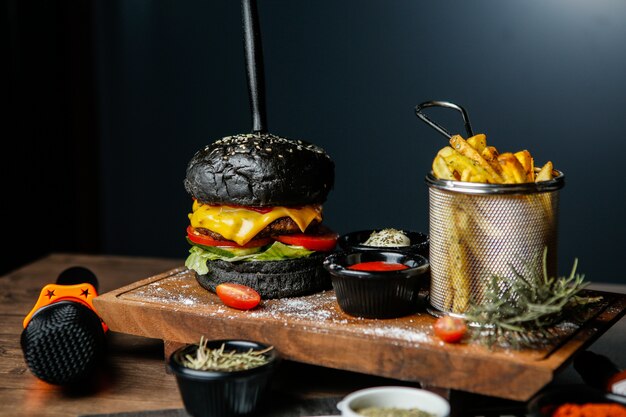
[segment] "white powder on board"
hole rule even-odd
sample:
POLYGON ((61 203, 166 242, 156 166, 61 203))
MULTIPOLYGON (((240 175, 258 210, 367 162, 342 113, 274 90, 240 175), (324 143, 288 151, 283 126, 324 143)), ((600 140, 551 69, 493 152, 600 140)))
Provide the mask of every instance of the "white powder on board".
POLYGON ((147 301, 162 304, 168 304, 188 306, 193 306, 202 305, 203 301, 199 299, 190 292, 185 290, 193 287, 195 283, 189 281, 189 277, 183 273, 179 273, 166 279, 160 280, 138 288, 132 292, 132 296, 147 301), (174 293, 167 288, 173 286, 178 289, 174 293))
POLYGON ((335 295, 326 292, 304 297, 297 297, 266 301, 258 308, 250 312, 250 317, 283 319, 285 318, 298 319, 306 321, 324 322, 329 321, 338 322, 343 320, 342 314, 336 312, 332 305, 335 303, 335 295))
POLYGON ((249 319, 276 321, 281 322, 284 326, 295 325, 304 330, 317 332, 334 331, 345 331, 350 334, 359 334, 379 338, 385 338, 398 342, 423 343, 432 340, 429 329, 422 328, 411 319, 399 321, 391 320, 372 320, 349 316, 342 312, 338 305, 333 291, 326 291, 306 296, 280 299, 265 300, 255 309, 248 311, 238 311, 215 303, 216 298, 210 292, 197 292, 198 283, 188 274, 183 272, 138 288, 131 293, 132 298, 148 302, 176 307, 207 307, 201 314, 226 319, 249 319))
MULTIPOLYGON (((249 317, 282 320, 288 319, 298 322, 307 322, 306 329, 322 331, 331 327, 336 331, 341 328, 351 333, 356 333, 376 337, 394 339, 404 342, 419 343, 427 342, 432 339, 428 331, 415 325, 412 319, 399 321, 391 320, 372 320, 349 316, 343 313, 338 307, 334 293, 330 292, 323 292, 309 296, 268 301, 260 308, 249 312, 249 317)), ((285 321, 285 326, 289 325, 285 321)))
POLYGON ((378 337, 397 339, 409 342, 420 343, 425 343, 433 340, 429 334, 422 330, 415 328, 402 327, 398 326, 384 325, 379 327, 366 327, 362 329, 362 333, 378 337))

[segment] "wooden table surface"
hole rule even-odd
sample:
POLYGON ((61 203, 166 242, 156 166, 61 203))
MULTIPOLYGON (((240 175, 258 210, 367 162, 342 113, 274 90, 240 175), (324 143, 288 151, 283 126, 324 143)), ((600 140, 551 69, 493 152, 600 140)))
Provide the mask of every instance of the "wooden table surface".
MULTIPOLYGON (((150 276, 181 266, 182 260, 63 254, 54 254, 23 267, 0 278, 0 395, 0 416, 73 416, 90 414, 183 408, 174 377, 165 371, 162 341, 110 332, 108 336, 107 372, 99 378, 94 386, 84 387, 83 392, 71 391, 44 383, 32 375, 25 364, 19 340, 22 329, 22 321, 34 304, 43 285, 53 282, 61 271, 71 266, 81 265, 92 270, 98 278, 101 294, 150 276)), ((280 370, 274 389, 305 397, 327 396, 339 397, 360 388, 381 385, 411 385, 387 379, 287 362, 280 370)), ((618 348, 626 343, 624 330, 626 321, 623 319, 590 347, 595 352, 608 355, 624 368, 624 351, 618 348)), ((557 384, 579 382, 571 369, 555 380, 557 384)), ((599 289, 624 293, 622 286, 599 287, 599 289)))

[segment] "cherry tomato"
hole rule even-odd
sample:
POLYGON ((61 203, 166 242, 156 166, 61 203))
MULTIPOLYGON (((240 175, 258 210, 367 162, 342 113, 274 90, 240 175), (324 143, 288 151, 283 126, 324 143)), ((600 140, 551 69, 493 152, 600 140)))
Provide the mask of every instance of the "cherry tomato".
POLYGON ((433 327, 435 335, 445 342, 448 343, 456 343, 462 339, 467 331, 466 321, 461 318, 449 316, 444 316, 437 319, 433 327))
POLYGON ((338 237, 337 233, 331 233, 319 235, 312 235, 299 233, 299 234, 282 235, 274 238, 282 243, 297 246, 301 246, 309 250, 316 251, 331 251, 335 248, 338 237))
POLYGON ((246 248, 251 248, 263 246, 270 244, 273 240, 269 238, 254 239, 243 245, 238 245, 236 242, 228 240, 216 240, 211 238, 210 236, 204 235, 194 230, 193 226, 187 226, 187 236, 191 242, 196 243, 200 245, 211 246, 233 247, 246 248))
POLYGON ((408 266, 400 263, 395 263, 380 261, 372 261, 368 262, 364 262, 355 264, 348 267, 348 269, 352 270, 365 271, 396 271, 401 270, 408 269, 408 266))
POLYGON ((251 288, 242 284, 230 283, 224 283, 218 285, 216 288, 216 292, 218 296, 224 304, 230 307, 243 310, 248 310, 257 306, 260 302, 261 298, 258 292, 251 288))

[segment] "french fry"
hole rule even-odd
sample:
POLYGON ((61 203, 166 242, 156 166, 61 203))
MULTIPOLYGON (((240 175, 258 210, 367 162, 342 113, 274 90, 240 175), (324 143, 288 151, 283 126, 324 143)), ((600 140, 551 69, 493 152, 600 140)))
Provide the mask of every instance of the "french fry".
POLYGON ((487 182, 492 183, 502 183, 502 178, 486 160, 482 157, 480 153, 470 145, 459 135, 453 135, 450 140, 450 144, 453 149, 465 157, 477 163, 486 173, 487 182))
POLYGON ((432 168, 434 174, 437 178, 447 180, 457 180, 454 175, 453 171, 446 162, 444 158, 439 155, 437 155, 433 161, 432 168))
POLYGON ((471 137, 467 139, 467 141, 478 153, 482 153, 486 146, 486 135, 482 134, 478 134, 471 137))
POLYGON ((473 179, 481 179, 484 183, 490 178, 488 173, 484 169, 469 158, 453 150, 450 152, 446 152, 441 155, 446 155, 443 158, 446 163, 452 170, 456 179, 462 180, 463 174, 465 171, 465 176, 470 182, 473 179))
POLYGON ((488 179, 486 175, 484 174, 476 173, 470 177, 470 182, 484 183, 488 183, 488 179))
POLYGON ((499 153, 495 147, 491 146, 486 146, 481 153, 481 155, 492 167, 496 172, 501 175, 502 171, 501 167, 497 160, 499 153))
POLYGON ((516 152, 514 155, 520 163, 524 169, 526 173, 526 182, 534 182, 534 161, 529 151, 525 150, 521 150, 523 151, 516 152))
POLYGON ((450 282, 454 295, 452 299, 452 311, 456 313, 464 313, 469 306, 470 300, 470 273, 467 269, 470 264, 468 257, 469 255, 466 241, 465 234, 470 228, 470 220, 469 215, 462 207, 457 207, 453 214, 454 218, 452 238, 450 242, 449 252, 450 254, 450 282))
POLYGON ((487 178, 485 173, 481 173, 479 170, 466 168, 462 173, 461 176, 461 181, 470 182, 482 183, 486 183, 487 182, 487 178))
POLYGON ((472 174, 472 170, 467 168, 462 172, 461 177, 461 181, 467 182, 471 182, 473 176, 472 174))
POLYGON ((553 179, 553 165, 551 161, 548 161, 540 170, 537 174, 535 178, 536 183, 537 182, 546 181, 553 179))
POLYGON ((491 146, 486 146, 481 153, 482 157, 489 161, 492 160, 496 160, 499 154, 499 153, 495 147, 491 146))
POLYGON ((497 159, 499 163, 502 168, 502 176, 504 180, 504 183, 523 183, 527 182, 527 176, 526 172, 523 167, 515 156, 511 153, 505 153, 499 155, 497 159))

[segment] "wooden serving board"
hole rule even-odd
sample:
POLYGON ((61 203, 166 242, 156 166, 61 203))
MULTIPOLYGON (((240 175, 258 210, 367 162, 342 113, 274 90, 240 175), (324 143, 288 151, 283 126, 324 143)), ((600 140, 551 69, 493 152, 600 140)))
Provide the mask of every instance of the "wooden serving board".
POLYGON ((224 306, 216 295, 204 289, 197 283, 194 272, 181 267, 137 282, 99 296, 94 301, 96 309, 111 330, 165 340, 166 351, 187 343, 197 343, 202 335, 210 339, 248 339, 272 345, 283 358, 299 362, 352 371, 515 400, 526 401, 552 380, 555 373, 565 366, 575 353, 589 345, 626 313, 626 295, 598 292, 592 294, 604 296, 585 324, 565 323, 559 324, 557 338, 533 349, 513 350, 498 348, 490 349, 479 343, 470 341, 459 344, 445 344, 432 335, 431 327, 435 319, 425 311, 398 319, 376 320, 351 317, 340 310, 333 290, 307 296, 275 300, 265 300, 252 311, 240 311, 224 306))

